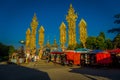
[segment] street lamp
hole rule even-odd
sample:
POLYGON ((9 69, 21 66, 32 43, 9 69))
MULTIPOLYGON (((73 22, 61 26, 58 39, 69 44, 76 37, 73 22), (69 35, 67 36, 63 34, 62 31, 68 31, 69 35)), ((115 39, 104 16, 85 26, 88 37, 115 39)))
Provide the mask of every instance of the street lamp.
POLYGON ((20 53, 21 52, 24 56, 24 49, 25 41, 24 40, 20 40, 19 43, 22 44, 21 49, 20 53))
POLYGON ((25 44, 25 41, 23 40, 18 41, 22 44, 25 44))

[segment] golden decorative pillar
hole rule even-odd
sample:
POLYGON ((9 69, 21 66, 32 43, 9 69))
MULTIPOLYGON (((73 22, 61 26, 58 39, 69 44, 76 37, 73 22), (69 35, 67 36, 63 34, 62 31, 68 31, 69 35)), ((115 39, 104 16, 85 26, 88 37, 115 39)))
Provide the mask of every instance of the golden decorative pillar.
POLYGON ((39 30, 39 43, 40 47, 39 51, 40 49, 39 54, 39 58, 41 59, 42 58, 43 50, 44 38, 44 27, 42 25, 39 30))
POLYGON ((30 28, 28 28, 26 32, 26 45, 25 43, 26 49, 29 49, 30 45, 30 28))
POLYGON ((63 50, 65 48, 66 38, 66 26, 63 21, 62 24, 60 26, 60 45, 63 50))
POLYGON ((31 34, 31 49, 37 48, 36 47, 36 31, 38 24, 37 18, 35 12, 34 15, 32 19, 31 26, 32 31, 31 34))
POLYGON ((39 30, 39 42, 40 48, 43 48, 44 40, 44 27, 42 25, 39 30))
POLYGON ((68 16, 67 14, 66 19, 68 23, 68 45, 74 45, 72 46, 76 45, 76 20, 78 17, 74 10, 74 7, 73 9, 72 4, 70 4, 70 7, 68 11, 68 16))
POLYGON ((86 45, 85 45, 87 37, 87 31, 86 27, 87 25, 84 19, 81 19, 80 23, 79 24, 80 37, 80 41, 82 42, 84 48, 86 48, 86 45))

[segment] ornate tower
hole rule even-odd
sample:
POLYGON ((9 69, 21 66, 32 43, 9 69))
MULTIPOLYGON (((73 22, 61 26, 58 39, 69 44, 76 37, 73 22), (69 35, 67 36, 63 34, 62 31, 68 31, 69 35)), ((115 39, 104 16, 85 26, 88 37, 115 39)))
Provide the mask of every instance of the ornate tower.
POLYGON ((50 48, 51 46, 49 40, 48 40, 46 44, 46 48, 50 48))
POLYGON ((80 23, 79 24, 80 37, 80 41, 82 42, 84 48, 86 48, 86 45, 85 45, 87 37, 87 32, 86 27, 87 25, 84 19, 81 19, 80 23))
POLYGON ((27 50, 30 46, 30 29, 28 28, 26 32, 26 44, 25 45, 27 50))
POLYGON ((58 48, 58 45, 56 39, 54 39, 54 43, 53 43, 52 47, 57 48, 58 48))
POLYGON ((39 51, 40 49, 39 54, 39 58, 41 59, 42 58, 43 50, 44 38, 44 27, 42 25, 39 30, 39 43, 40 47, 39 51))
POLYGON ((44 40, 44 27, 42 25, 39 30, 39 43, 41 50, 43 48, 44 40))
POLYGON ((72 6, 72 4, 70 4, 70 9, 69 7, 68 13, 66 17, 67 23, 68 21, 68 45, 73 45, 71 46, 76 45, 76 20, 78 16, 77 17, 77 13, 76 15, 74 9, 72 6))
POLYGON ((32 28, 31 37, 31 49, 37 48, 36 47, 36 31, 38 24, 37 18, 35 12, 31 23, 31 30, 32 28))
POLYGON ((60 26, 60 45, 63 50, 65 48, 66 38, 66 26, 63 21, 62 24, 60 26))

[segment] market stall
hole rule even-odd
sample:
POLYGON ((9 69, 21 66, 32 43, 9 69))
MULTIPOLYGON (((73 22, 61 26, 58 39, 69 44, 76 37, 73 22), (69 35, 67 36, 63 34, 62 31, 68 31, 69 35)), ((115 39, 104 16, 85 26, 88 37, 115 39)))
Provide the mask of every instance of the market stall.
POLYGON ((80 65, 80 53, 75 52, 77 51, 70 50, 66 50, 68 51, 65 51, 67 57, 67 61, 69 65, 74 65, 72 64, 76 65, 80 65))
POLYGON ((96 63, 100 65, 110 65, 112 62, 112 58, 110 53, 108 52, 100 52, 96 54, 96 63))
POLYGON ((64 54, 64 52, 54 51, 49 53, 51 54, 51 60, 52 61, 56 63, 61 63, 61 61, 63 57, 62 57, 64 54))

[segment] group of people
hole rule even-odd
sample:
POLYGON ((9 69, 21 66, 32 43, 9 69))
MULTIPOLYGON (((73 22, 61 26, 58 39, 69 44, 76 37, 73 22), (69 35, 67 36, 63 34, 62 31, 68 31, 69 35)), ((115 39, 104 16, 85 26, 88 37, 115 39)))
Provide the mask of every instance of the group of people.
POLYGON ((34 48, 33 50, 27 49, 23 51, 25 52, 19 52, 15 51, 11 56, 10 58, 10 62, 20 64, 20 63, 24 63, 35 62, 40 60, 40 57, 37 53, 36 49, 34 48))
POLYGON ((39 54, 38 56, 36 48, 30 51, 29 49, 25 51, 25 63, 34 62, 41 60, 40 59, 39 54))
POLYGON ((58 63, 62 65, 67 65, 65 64, 71 63, 71 62, 67 60, 66 54, 62 53, 64 54, 53 54, 49 51, 51 50, 42 50, 44 51, 40 50, 37 51, 35 47, 34 49, 30 50, 32 49, 25 49, 23 53, 18 53, 17 51, 13 53, 11 58, 10 59, 11 61, 9 62, 20 64, 20 63, 24 63, 35 62, 40 61, 40 59, 45 59, 47 63, 48 62, 51 62, 58 63))
POLYGON ((47 56, 46 61, 47 59, 47 63, 48 62, 58 63, 62 65, 66 65, 68 61, 67 62, 66 54, 54 54, 48 53, 47 56))

